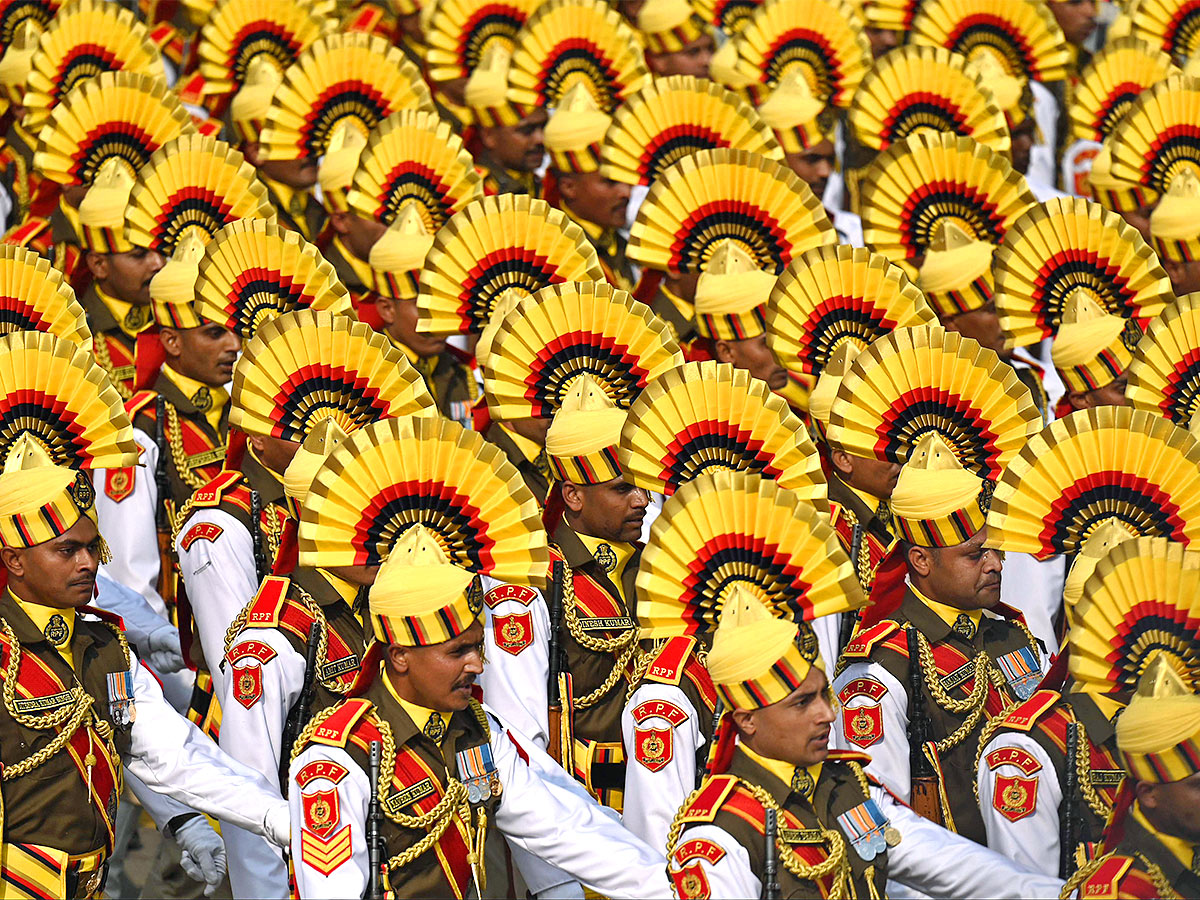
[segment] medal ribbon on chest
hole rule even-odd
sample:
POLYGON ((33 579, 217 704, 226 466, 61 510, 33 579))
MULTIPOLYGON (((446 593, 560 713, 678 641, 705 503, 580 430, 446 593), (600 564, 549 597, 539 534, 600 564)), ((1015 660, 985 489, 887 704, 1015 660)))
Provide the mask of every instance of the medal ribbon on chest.
POLYGON ((108 691, 110 715, 115 726, 123 730, 128 730, 136 719, 136 712, 132 674, 127 669, 120 672, 106 674, 106 678, 108 691))
POLYGON ((855 851, 864 861, 869 862, 889 847, 899 842, 899 833, 890 826, 888 818, 884 815, 873 799, 868 799, 837 817, 838 825, 846 835, 855 851))
POLYGON ((1029 699, 1036 690, 1042 676, 1038 660, 1031 648, 1023 647, 999 657, 997 663, 1014 694, 1022 701, 1029 699))
POLYGON ((497 769, 494 763, 490 743, 485 743, 478 746, 456 752, 457 765, 460 778, 467 789, 469 801, 473 804, 481 803, 489 797, 499 797, 502 792, 502 787, 497 769))

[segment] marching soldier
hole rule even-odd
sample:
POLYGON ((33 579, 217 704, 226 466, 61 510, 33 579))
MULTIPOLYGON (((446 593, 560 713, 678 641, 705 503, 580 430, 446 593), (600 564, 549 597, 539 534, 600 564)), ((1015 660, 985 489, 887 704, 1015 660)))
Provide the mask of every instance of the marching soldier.
POLYGON ((642 36, 646 50, 646 62, 651 72, 658 77, 685 75, 707 79, 710 74, 710 67, 716 47, 713 27, 702 18, 688 0, 646 0, 636 15, 636 25, 642 36))
POLYGON ((1002 554, 986 547, 985 517, 993 480, 1039 421, 1030 396, 1009 369, 1001 382, 990 374, 1000 361, 984 349, 932 325, 892 333, 861 354, 841 387, 831 415, 829 441, 862 453, 877 445, 874 422, 895 446, 904 446, 908 405, 925 391, 940 391, 949 404, 946 415, 923 420, 924 435, 909 448, 889 504, 901 538, 908 583, 885 592, 846 649, 834 685, 842 705, 840 739, 872 753, 871 769, 889 787, 923 813, 981 844, 986 838, 972 787, 974 762, 981 728, 1008 704, 1030 698, 1043 671, 1043 651, 1016 611, 1000 603, 1002 554), (977 429, 998 436, 990 450, 966 452, 977 429), (951 398, 961 395, 968 383, 989 386, 971 390, 972 414, 962 414, 951 398), (963 448, 961 461, 949 444, 963 448))
MULTIPOLYGON (((870 758, 861 753, 829 749, 831 727, 836 719, 833 697, 808 624, 772 617, 757 596, 741 594, 721 613, 708 665, 725 707, 711 772, 675 816, 668 840, 668 871, 680 898, 884 896, 889 881, 896 881, 932 896, 1042 896, 1057 888, 1058 880, 1026 873, 1006 859, 923 820, 863 770, 870 758)), ((853 586, 853 574, 843 555, 841 567, 846 581, 853 586)), ((848 612, 851 604, 845 596, 829 610, 848 612)))
POLYGON ((518 104, 512 100, 509 79, 511 53, 497 42, 486 50, 467 82, 464 96, 475 121, 476 130, 470 146, 476 169, 483 179, 483 190, 486 195, 517 194, 542 197, 542 186, 539 172, 545 161, 544 137, 547 120, 546 109, 518 104))

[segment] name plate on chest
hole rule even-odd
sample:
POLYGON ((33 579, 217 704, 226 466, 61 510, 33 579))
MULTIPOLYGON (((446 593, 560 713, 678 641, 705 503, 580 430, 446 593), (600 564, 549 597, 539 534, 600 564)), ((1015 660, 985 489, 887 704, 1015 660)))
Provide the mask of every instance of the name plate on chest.
POLYGON ((972 661, 964 664, 954 671, 946 675, 941 678, 941 683, 944 689, 948 691, 959 687, 972 677, 974 670, 974 662, 972 661))
POLYGON ((780 840, 788 844, 822 844, 825 840, 823 832, 819 829, 807 829, 779 828, 777 833, 780 840))
POLYGON ((387 797, 383 803, 389 812, 396 813, 405 808, 434 793, 436 789, 431 779, 425 778, 402 790, 387 797))
POLYGON ((1089 772, 1089 781, 1094 785, 1109 787, 1114 787, 1119 786, 1125 777, 1124 770, 1094 769, 1089 772))
POLYGON ((187 467, 189 470, 209 465, 225 460, 226 450, 222 447, 217 447, 210 450, 187 456, 187 467))
POLYGON ((13 702, 14 709, 19 713, 24 714, 38 713, 59 708, 72 703, 72 691, 64 691, 56 694, 38 697, 26 698, 15 698, 13 702))
POLYGON ((359 667, 360 661, 357 654, 352 654, 337 660, 328 661, 320 667, 319 676, 321 680, 329 680, 351 671, 355 670, 359 667))
POLYGON ((635 623, 631 617, 597 617, 591 618, 580 619, 580 624, 584 631, 603 630, 627 630, 633 628, 635 623))

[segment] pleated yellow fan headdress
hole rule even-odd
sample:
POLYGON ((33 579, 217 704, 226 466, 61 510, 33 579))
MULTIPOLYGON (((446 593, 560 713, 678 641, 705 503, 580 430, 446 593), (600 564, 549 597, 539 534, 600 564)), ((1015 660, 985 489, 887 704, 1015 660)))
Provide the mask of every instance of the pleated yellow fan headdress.
POLYGON ((107 71, 127 71, 161 77, 164 73, 161 57, 145 26, 136 20, 131 12, 104 0, 74 0, 61 8, 39 39, 37 51, 33 54, 27 87, 22 101, 27 110, 22 124, 31 134, 37 134, 46 122, 52 110, 70 90, 83 81, 107 71))
POLYGON ((1142 335, 1142 329, 1137 321, 1109 313, 1082 288, 1075 290, 1067 299, 1060 324, 1052 346, 1051 360, 1068 391, 1086 392, 1100 388, 1115 381, 1124 373, 1132 359, 1133 351, 1142 335))
POLYGON ((994 483, 965 468, 954 450, 935 429, 924 434, 910 451, 900 471, 889 502, 898 534, 909 543, 920 547, 943 548, 959 545, 969 540, 984 526, 994 483))
POLYGON ((1082 71, 1078 83, 1072 92, 1067 112, 1071 125, 1071 136, 1075 139, 1102 142, 1113 133, 1117 125, 1142 92, 1163 79, 1179 73, 1169 55, 1134 37, 1125 37, 1109 41, 1092 59, 1082 71))
POLYGON ((968 138, 947 134, 917 133, 880 154, 868 167, 862 181, 862 216, 865 245, 898 264, 924 255, 935 237, 938 225, 948 219, 972 240, 999 244, 1017 217, 1036 202, 1022 177, 1003 156, 968 138))
POLYGON ((110 157, 101 164, 79 205, 79 219, 81 242, 83 248, 99 253, 118 253, 131 251, 133 247, 126 234, 126 211, 135 181, 135 176, 123 160, 116 157, 110 157))
POLYGON ((737 60, 734 66, 749 83, 750 91, 756 102, 761 102, 772 87, 794 72, 803 77, 816 98, 827 104, 843 108, 848 106, 862 79, 871 68, 872 59, 861 13, 853 4, 844 0, 767 0, 753 12, 735 39, 737 60))
POLYGON ((4 53, 13 42, 19 32, 27 26, 33 29, 36 34, 40 34, 54 17, 62 5, 58 0, 4 0, 0 5, 0 56, 4 53))
POLYGON ((180 329, 189 329, 202 325, 203 321, 198 312, 195 289, 199 274, 199 265, 204 255, 205 239, 195 232, 183 237, 162 269, 151 280, 149 288, 154 322, 161 327, 180 329))
POLYGON ((762 0, 695 0, 694 5, 697 14, 701 19, 731 38, 742 30, 755 10, 761 5, 762 0))
POLYGON ((798 153, 815 146, 825 140, 833 141, 836 128, 836 120, 831 110, 820 100, 815 97, 801 73, 794 71, 784 76, 770 91, 757 107, 760 116, 770 128, 785 153, 798 153))
POLYGON ((630 232, 628 258, 657 271, 692 273, 703 271, 723 244, 732 243, 751 256, 758 267, 769 274, 778 274, 797 256, 813 248, 837 243, 836 233, 822 205, 808 186, 786 166, 745 151, 724 149, 697 153, 681 160, 653 184, 630 232))
POLYGON ((64 96, 53 110, 38 136, 39 142, 33 167, 52 181, 65 185, 91 185, 105 162, 116 159, 125 165, 129 176, 134 176, 163 144, 194 131, 190 115, 164 81, 146 74, 123 71, 104 73, 81 82, 64 96))
POLYGON ((582 485, 603 484, 621 476, 617 452, 617 446, 626 416, 626 410, 617 406, 600 384, 586 373, 573 379, 566 388, 561 403, 555 412, 546 434, 545 448, 551 471, 557 480, 582 485))
POLYGON ((554 417, 576 380, 584 375, 597 384, 615 406, 625 410, 649 382, 683 362, 683 356, 666 323, 626 292, 602 282, 554 285, 525 298, 506 313, 493 338, 492 349, 482 361, 485 394, 492 417, 504 421, 554 417))
POLYGON ((808 398, 808 409, 814 438, 828 447, 827 434, 832 408, 844 378, 851 368, 855 359, 862 349, 855 340, 843 340, 838 343, 823 365, 808 398))
POLYGON ((671 496, 684 484, 706 473, 728 470, 755 473, 774 480, 805 502, 820 504, 825 498, 825 479, 815 447, 808 438, 802 424, 783 399, 770 390, 767 384, 730 365, 710 360, 685 363, 651 382, 630 406, 618 450, 621 471, 636 486, 671 496))
POLYGON ((29 331, 0 336, 0 461, 5 460, 22 436, 26 436, 46 452, 54 465, 75 469, 121 468, 138 464, 139 451, 121 397, 103 369, 95 361, 89 349, 56 335, 29 331))
POLYGON ((920 0, 860 0, 866 27, 883 30, 907 33, 911 28, 913 19, 920 4, 920 0))
POLYGON ((402 351, 367 325, 326 311, 301 310, 281 315, 263 324, 246 346, 236 366, 231 391, 230 425, 246 432, 300 442, 316 424, 332 418, 345 434, 372 422, 402 416, 437 416, 435 405, 419 373, 408 362, 402 351))
POLYGON ((712 472, 685 483, 669 498, 652 526, 636 581, 638 619, 643 639, 656 639, 685 634, 711 636, 735 599, 749 595, 774 616, 794 622, 810 622, 819 617, 861 608, 866 600, 828 519, 802 498, 773 481, 748 472, 712 472))
POLYGON ((74 343, 90 351, 93 345, 93 337, 86 320, 86 315, 62 273, 38 254, 19 246, 4 244, 0 246, 0 334, 15 332, 44 332, 74 343))
POLYGON ((3 105, 6 110, 12 104, 20 104, 23 100, 32 66, 32 59, 37 50, 39 41, 45 25, 35 17, 29 17, 21 20, 15 25, 9 38, 5 41, 3 53, 0 59, 0 88, 3 92, 3 105))
POLYGON ((733 93, 714 83, 688 76, 677 75, 656 79, 630 97, 616 112, 602 149, 601 173, 606 177, 632 184, 650 185, 671 166, 700 151, 727 148, 749 151, 782 162, 782 153, 769 128, 750 105, 733 93))
POLYGON ((612 119, 600 109, 586 84, 579 82, 567 91, 556 107, 545 128, 545 147, 550 157, 550 168, 563 173, 586 173, 598 171, 600 164, 601 145, 612 119))
POLYGON ((1164 78, 1150 87, 1140 95, 1120 121, 1111 139, 1111 176, 1115 179, 1144 186, 1160 194, 1166 194, 1177 175, 1200 171, 1200 140, 1200 78, 1180 74, 1164 78))
MULTIPOLYGON (((85 515, 96 522, 95 491, 87 473, 54 464, 41 445, 26 434, 13 447, 0 473, 0 547, 23 548, 35 546, 60 536, 72 528, 85 515)), ((107 546, 101 537, 101 563, 110 561, 107 546)))
POLYGON ((433 234, 455 213, 482 196, 482 181, 459 135, 435 113, 422 110, 402 110, 389 117, 372 132, 361 154, 347 198, 349 209, 361 216, 389 226, 407 206, 418 209, 428 232, 433 234))
POLYGON ((334 450, 348 436, 333 416, 319 421, 309 429, 293 457, 284 470, 282 481, 285 498, 294 517, 298 520, 303 502, 317 473, 334 450))
POLYGON ((1012 3, 1007 0, 922 0, 912 22, 909 43, 944 47, 972 59, 984 53, 994 56, 1011 76, 1044 83, 1066 79, 1070 56, 1066 39, 1048 7, 1043 3, 1028 2, 1012 3))
POLYGON ((394 299, 411 300, 418 295, 418 279, 434 240, 427 230, 417 203, 406 205, 400 214, 371 248, 369 259, 374 290, 382 296, 394 299))
POLYGON ((332 137, 341 129, 351 129, 365 139, 384 119, 401 109, 432 109, 429 91, 415 65, 396 47, 380 36, 360 32, 330 33, 311 44, 284 73, 284 79, 273 100, 260 140, 266 160, 320 159, 328 152, 332 137))
POLYGON ((510 73, 512 95, 515 101, 527 107, 558 107, 575 85, 584 85, 601 114, 610 115, 631 95, 646 85, 650 79, 636 32, 616 10, 600 0, 552 0, 538 7, 519 35, 510 73))
POLYGON ((1139 0, 1128 9, 1132 36, 1168 54, 1181 64, 1200 51, 1200 12, 1189 0, 1139 0))
POLYGON ((424 29, 427 76, 432 84, 468 78, 481 63, 488 49, 496 44, 511 53, 519 42, 518 34, 539 5, 538 0, 445 0, 434 4, 424 29))
POLYGON ((1010 150, 1009 129, 1002 110, 993 99, 991 89, 982 77, 969 71, 967 58, 940 47, 904 46, 887 53, 862 80, 849 107, 848 120, 856 141, 861 146, 880 151, 916 132, 927 131, 949 133, 969 137, 1003 155, 1010 150))
POLYGON ((843 381, 830 413, 829 444, 852 455, 903 463, 926 434, 936 433, 944 440, 959 463, 977 477, 994 481, 1042 423, 1031 393, 1008 364, 975 341, 935 325, 897 329, 878 340, 858 355, 843 381))
POLYGON ((688 0, 647 0, 639 10, 635 21, 641 40, 647 52, 659 54, 674 53, 711 32, 711 28, 699 14, 697 8, 688 0))
POLYGON ((1128 372, 1127 399, 1133 406, 1165 417, 1181 428, 1188 429, 1200 411, 1200 294, 1188 294, 1166 307, 1160 316, 1150 323, 1145 335, 1136 347, 1128 372))
POLYGON ((1159 196, 1157 191, 1139 184, 1114 177, 1112 173, 1112 148, 1116 142, 1111 134, 1101 146, 1092 162, 1092 166, 1087 178, 1087 185, 1092 198, 1108 209, 1119 212, 1132 212, 1153 207, 1157 202, 1159 196))
POLYGON ((1175 176, 1150 216, 1151 238, 1160 257, 1176 262, 1194 262, 1200 259, 1200 169, 1183 171, 1175 176))
POLYGON ((994 279, 992 268, 996 246, 988 240, 976 238, 960 227, 954 219, 946 218, 936 224, 915 281, 940 318, 948 318, 983 307, 994 298, 994 279))
POLYGON ((1200 696, 1196 692, 1194 668, 1180 673, 1176 662, 1164 653, 1151 660, 1139 682, 1134 696, 1116 722, 1117 756, 1126 772, 1133 781, 1153 784, 1178 782, 1200 772, 1200 696))
POLYGON ((1200 465, 1200 443, 1185 430, 1156 415, 1126 407, 1103 407, 1077 411, 1053 422, 1033 436, 1007 468, 996 488, 989 517, 989 545, 1009 551, 1031 553, 1042 560, 1058 553, 1073 553, 1100 524, 1113 517, 1136 535, 1163 537, 1185 543, 1200 539, 1200 495, 1195 486, 1200 465))
POLYGON ((222 228, 205 248, 194 287, 197 311, 202 319, 219 323, 248 341, 263 323, 283 313, 309 308, 353 317, 348 291, 316 247, 295 233, 264 219, 240 219, 222 228))
POLYGON ((421 274, 418 301, 418 330, 433 334, 478 333, 488 321, 497 298, 511 289, 529 295, 555 283, 604 281, 604 276, 596 252, 579 226, 544 201, 524 196, 510 194, 486 197, 473 202, 454 214, 438 232, 421 274))
POLYGON ((299 532, 299 564, 303 566, 379 565, 409 529, 420 524, 430 533, 450 562, 474 574, 489 575, 501 580, 540 587, 545 584, 549 554, 537 504, 519 473, 499 448, 444 417, 416 418, 387 419, 359 429, 340 444, 317 475, 302 508, 299 532))
POLYGON ((766 310, 767 343, 781 364, 793 373, 820 377, 835 351, 848 340, 861 350, 894 329, 936 323, 936 315, 919 289, 911 283, 903 271, 881 255, 839 244, 812 249, 794 260, 777 281, 766 310))
POLYGON ((470 74, 464 89, 464 99, 475 124, 483 127, 514 126, 531 113, 533 108, 516 105, 512 99, 509 80, 512 53, 504 41, 492 41, 487 46, 479 63, 470 74))
POLYGON ((1069 629, 1074 629, 1079 621, 1077 614, 1077 607, 1083 595, 1085 585, 1094 573, 1101 560, 1105 558, 1118 543, 1134 540, 1136 536, 1117 519, 1109 518, 1093 529, 1087 539, 1081 543, 1070 564, 1063 586, 1063 604, 1069 629))
POLYGON ((1010 347, 1028 346, 1056 334, 1068 299, 1078 291, 1114 315, 1143 322, 1158 315, 1172 298, 1170 283, 1155 254, 1138 232, 1117 214, 1080 198, 1057 198, 1031 207, 1010 229, 994 258, 995 300, 1001 328, 1010 347))
POLYGON ((775 272, 760 268, 756 259, 731 240, 722 241, 711 253, 698 278, 693 304, 694 320, 699 336, 713 340, 747 340, 763 334, 765 329, 765 309, 776 280, 775 272))
MULTIPOLYGON (((275 212, 268 199, 266 188, 258 181, 254 168, 229 144, 193 133, 163 145, 139 172, 125 212, 127 238, 135 246, 152 249, 170 258, 185 237, 195 236, 205 245, 224 226, 240 218, 272 218, 275 212)), ((171 267, 169 263, 156 278, 171 267)))

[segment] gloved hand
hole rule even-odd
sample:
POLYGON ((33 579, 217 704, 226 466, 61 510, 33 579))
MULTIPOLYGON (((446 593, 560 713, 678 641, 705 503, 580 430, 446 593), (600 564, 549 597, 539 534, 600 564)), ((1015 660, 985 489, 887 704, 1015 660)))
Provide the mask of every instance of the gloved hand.
POLYGON ((267 812, 264 822, 264 837, 277 847, 288 849, 290 844, 291 832, 291 820, 289 808, 287 801, 281 801, 278 805, 274 806, 267 812))
POLYGON ((147 662, 158 674, 171 674, 185 668, 186 664, 182 654, 178 629, 169 623, 165 623, 147 636, 147 662))
POLYGON ((182 849, 181 866, 190 878, 206 885, 204 890, 205 896, 212 896, 223 880, 226 870, 226 850, 221 838, 203 816, 198 815, 178 828, 174 833, 174 838, 182 849))

